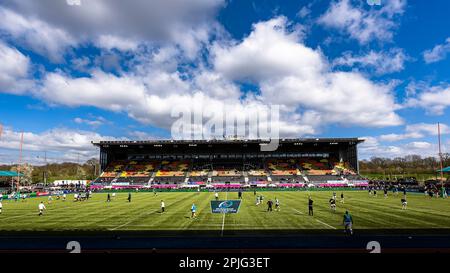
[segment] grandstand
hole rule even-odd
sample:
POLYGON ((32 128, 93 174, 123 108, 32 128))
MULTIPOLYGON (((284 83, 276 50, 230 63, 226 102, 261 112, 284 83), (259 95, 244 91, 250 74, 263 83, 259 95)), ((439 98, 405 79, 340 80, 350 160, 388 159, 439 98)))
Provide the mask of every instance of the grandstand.
POLYGON ((257 140, 164 140, 138 141, 101 141, 92 143, 100 148, 100 161, 102 173, 93 183, 93 187, 103 187, 110 186, 116 188, 139 187, 167 188, 190 187, 230 188, 249 187, 270 187, 337 186, 360 185, 368 182, 359 175, 357 152, 357 145, 364 140, 353 138, 324 138, 322 139, 279 139, 279 148, 274 151, 261 151, 261 145, 266 145, 267 141, 257 140))

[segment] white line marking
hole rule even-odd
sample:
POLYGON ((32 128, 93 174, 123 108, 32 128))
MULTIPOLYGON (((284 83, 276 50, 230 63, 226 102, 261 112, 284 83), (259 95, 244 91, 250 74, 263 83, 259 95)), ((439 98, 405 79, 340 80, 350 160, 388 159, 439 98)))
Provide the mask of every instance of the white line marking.
POLYGON ((11 217, 1 218, 0 221, 5 220, 13 219, 17 218, 28 217, 32 217, 33 215, 37 215, 37 211, 36 214, 31 215, 33 214, 31 214, 12 216, 11 217))
MULTIPOLYGON (((107 229, 110 230, 115 230, 122 227, 127 225, 131 223, 141 219, 144 215, 145 216, 152 214, 157 213, 160 211, 159 209, 152 212, 149 212, 143 213, 139 215, 131 220, 123 224, 111 229, 107 229)), ((178 203, 188 198, 184 198, 181 200, 179 200, 174 203, 178 203)), ((168 205, 167 207, 171 206, 172 205, 168 205)))
POLYGON ((221 236, 223 236, 224 230, 225 217, 225 213, 223 213, 223 218, 221 232, 221 236))
MULTIPOLYGON (((221 230, 221 237, 223 236, 224 230, 225 218, 225 214, 227 213, 223 213, 222 227, 221 230)), ((226 193, 226 198, 225 198, 227 201, 228 197, 228 190, 226 193)))
MULTIPOLYGON (((333 229, 337 229, 337 228, 328 224, 317 219, 315 219, 316 221, 320 223, 333 229)), ((305 214, 300 211, 296 209, 292 208, 293 210, 301 214, 305 214)))
POLYGON ((338 229, 336 227, 332 226, 317 219, 316 220, 316 221, 333 229, 338 229))
MULTIPOLYGON (((147 227, 152 228, 156 227, 154 225, 144 224, 132 224, 127 226, 128 227, 147 227)), ((198 222, 197 224, 196 222, 196 227, 200 226, 205 227, 217 227, 217 224, 205 224, 198 222)), ((250 227, 254 227, 254 225, 246 224, 232 224, 232 226, 239 226, 250 227)), ((115 225, 107 224, 103 224, 99 225, 96 225, 96 227, 115 227, 115 225)), ((179 227, 180 226, 167 226, 167 228, 176 229, 180 230, 179 227)), ((285 228, 289 228, 291 226, 282 226, 285 228)))
POLYGON ((298 210, 293 208, 293 210, 301 214, 305 214, 303 213, 302 212, 298 210))
POLYGON ((145 216, 155 213, 159 212, 159 210, 157 210, 153 212, 149 212, 143 213, 141 214, 129 221, 121 225, 114 227, 116 228, 108 229, 111 230, 115 230, 125 226, 140 219, 144 216, 145 216))

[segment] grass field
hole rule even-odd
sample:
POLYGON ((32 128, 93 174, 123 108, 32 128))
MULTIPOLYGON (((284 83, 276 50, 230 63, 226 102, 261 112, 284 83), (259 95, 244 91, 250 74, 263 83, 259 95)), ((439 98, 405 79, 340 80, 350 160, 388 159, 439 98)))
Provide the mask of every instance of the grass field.
MULTIPOLYGON (((330 210, 328 201, 332 195, 331 191, 294 192, 290 191, 264 192, 264 205, 256 206, 254 192, 244 192, 242 203, 238 214, 211 214, 210 201, 214 199, 214 193, 204 192, 163 192, 156 195, 152 193, 132 193, 132 203, 127 202, 128 193, 118 193, 111 203, 106 203, 106 193, 94 193, 89 201, 73 202, 73 195, 68 195, 68 201, 55 200, 49 205, 46 197, 29 199, 23 202, 3 200, 3 212, 0 216, 0 231, 28 231, 93 230, 97 231, 148 230, 217 230, 218 234, 233 230, 300 230, 304 229, 323 230, 342 229, 342 216, 346 209, 353 215, 355 229, 436 229, 450 228, 450 199, 430 199, 422 194, 407 193, 408 210, 401 210, 401 192, 397 197, 390 192, 387 200, 380 194, 376 198, 368 195, 367 191, 345 191, 345 204, 340 203, 339 191, 336 214, 330 210), (281 202, 281 211, 267 212, 265 203, 269 198, 274 199, 276 196, 281 202), (307 199, 310 193, 314 201, 314 217, 308 216, 307 199), (44 201, 47 208, 44 216, 38 217, 37 205, 40 201, 44 201), (198 208, 198 219, 190 219, 190 207, 194 201, 198 208), (162 198, 166 204, 166 213, 160 213, 160 202, 162 198)), ((221 200, 238 198, 236 192, 221 192, 219 196, 221 200)))

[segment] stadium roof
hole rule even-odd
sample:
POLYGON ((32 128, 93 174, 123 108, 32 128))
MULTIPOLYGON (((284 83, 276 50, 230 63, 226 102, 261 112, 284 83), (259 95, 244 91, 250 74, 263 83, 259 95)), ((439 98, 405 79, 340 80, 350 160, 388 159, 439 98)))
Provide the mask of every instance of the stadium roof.
MULTIPOLYGON (((168 139, 164 140, 147 140, 125 141, 92 141, 92 144, 97 146, 100 145, 118 145, 122 144, 126 145, 141 144, 200 144, 222 144, 245 143, 267 143, 271 141, 268 139, 219 139, 203 140, 175 140, 168 139)), ((290 139, 284 138, 279 140, 280 143, 339 143, 343 143, 354 142, 359 143, 364 141, 364 139, 354 138, 306 138, 290 139)))
POLYGON ((16 173, 18 172, 10 171, 0 171, 0 177, 11 177, 24 176, 21 174, 16 173))

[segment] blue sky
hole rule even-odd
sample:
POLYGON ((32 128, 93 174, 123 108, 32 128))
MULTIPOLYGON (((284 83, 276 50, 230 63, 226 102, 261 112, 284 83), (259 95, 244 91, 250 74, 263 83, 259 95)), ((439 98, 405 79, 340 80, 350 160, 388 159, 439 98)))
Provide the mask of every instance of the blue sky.
POLYGON ((17 162, 20 133, 24 131, 24 160, 40 164, 44 151, 52 161, 69 161, 84 160, 97 154, 89 141, 103 139, 145 139, 174 137, 171 131, 176 120, 172 115, 174 110, 187 109, 195 113, 221 108, 232 118, 267 114, 271 106, 280 105, 280 117, 276 124, 282 137, 361 137, 367 140, 359 149, 362 159, 374 156, 395 157, 410 154, 437 155, 436 123, 442 123, 443 151, 449 151, 450 84, 450 38, 448 13, 450 2, 430 3, 425 1, 381 0, 381 5, 370 5, 365 1, 340 0, 286 1, 213 0, 127 1, 58 1, 4 0, 0 5, 0 120, 3 129, 0 138, 0 163, 17 162))

